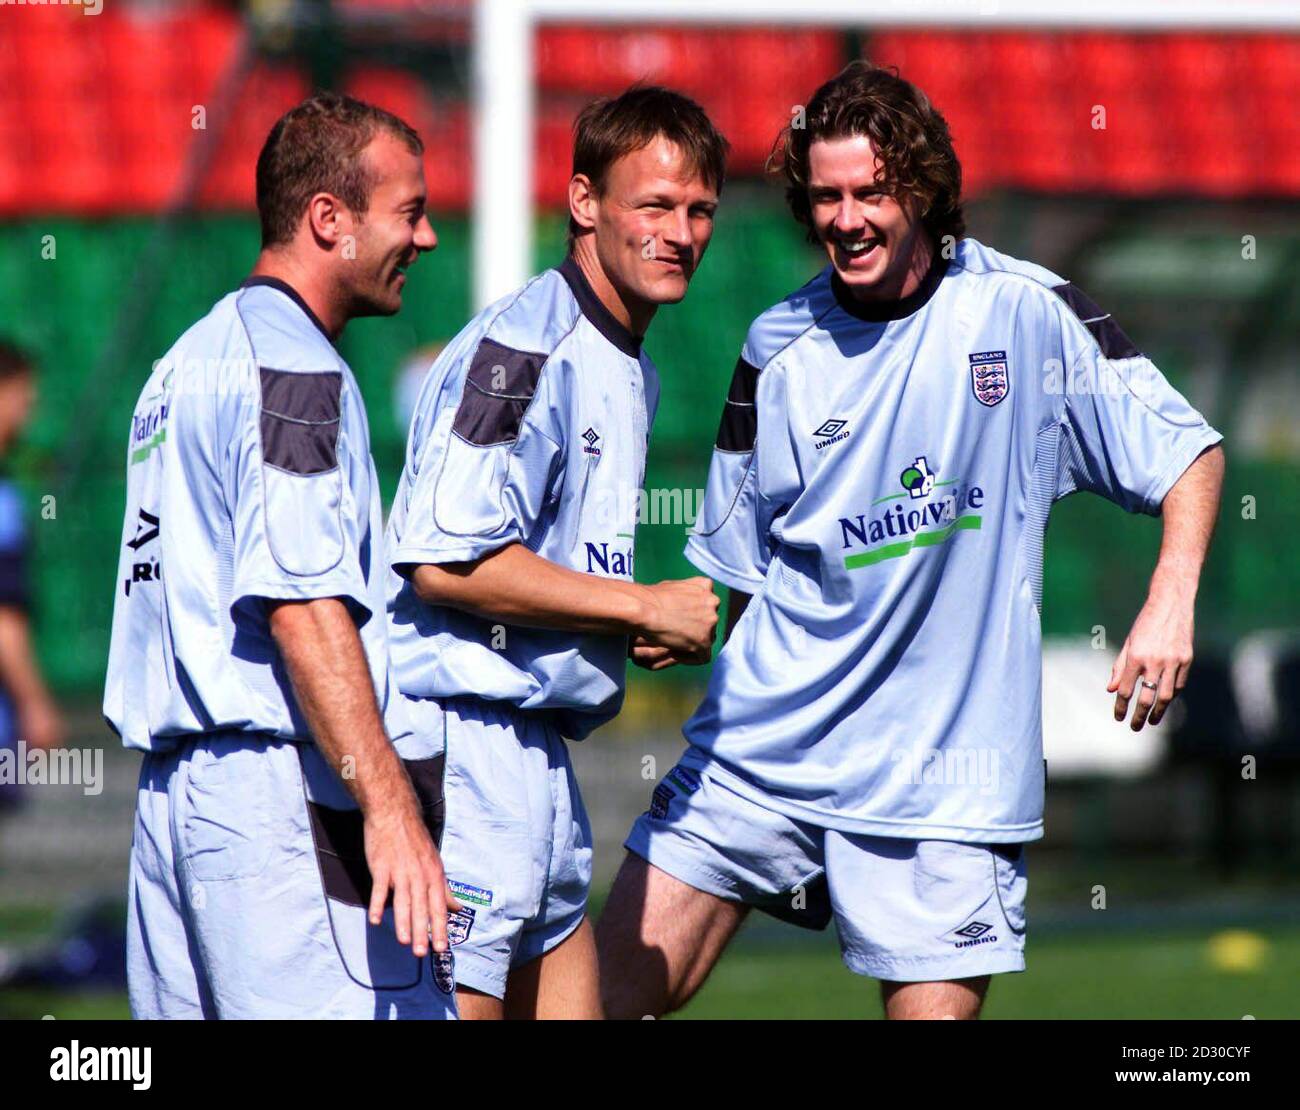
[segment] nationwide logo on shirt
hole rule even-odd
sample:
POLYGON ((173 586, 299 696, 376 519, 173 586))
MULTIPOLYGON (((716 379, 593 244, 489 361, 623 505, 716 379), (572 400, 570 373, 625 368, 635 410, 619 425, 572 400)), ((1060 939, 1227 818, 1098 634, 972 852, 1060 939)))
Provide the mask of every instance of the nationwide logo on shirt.
POLYGON ((153 450, 165 442, 174 370, 165 375, 157 390, 141 402, 132 418, 130 466, 146 460, 153 450))
POLYGON ((972 389, 977 400, 987 407, 993 407, 999 403, 1008 395, 1009 387, 1008 366, 1006 352, 1001 350, 976 353, 968 355, 970 364, 972 389))
POLYGON ((814 448, 819 451, 832 444, 848 438, 851 433, 846 429, 848 421, 833 418, 827 420, 817 429, 813 433, 814 439, 820 438, 821 442, 814 442, 814 448))
POLYGON ((856 516, 839 518, 846 569, 855 570, 909 554, 915 549, 942 545, 958 531, 981 529, 983 519, 973 511, 982 508, 985 496, 982 488, 959 479, 937 480, 939 467, 931 465, 924 456, 916 456, 912 464, 902 470, 899 480, 904 492, 885 495, 872 503, 871 511, 856 516), (900 504, 891 504, 906 499, 915 507, 909 509, 900 504))
POLYGON ((585 541, 585 549, 588 574, 598 574, 631 578, 633 574, 634 551, 630 544, 621 550, 604 541, 597 543, 585 541))
POLYGON ((900 476, 900 482, 908 492, 911 498, 918 499, 927 496, 932 492, 935 485, 935 477, 924 456, 917 456, 912 466, 905 469, 900 476))

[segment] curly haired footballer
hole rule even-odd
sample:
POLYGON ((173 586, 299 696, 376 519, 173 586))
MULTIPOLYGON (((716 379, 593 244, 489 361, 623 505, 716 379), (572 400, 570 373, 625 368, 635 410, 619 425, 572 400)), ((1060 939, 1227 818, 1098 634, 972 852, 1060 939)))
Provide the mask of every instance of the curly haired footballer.
POLYGON ((921 90, 889 69, 856 60, 817 89, 801 117, 796 115, 781 132, 767 163, 769 172, 782 174, 786 183, 785 196, 795 219, 807 228, 808 241, 817 243, 809 198, 809 150, 814 141, 861 135, 869 137, 880 158, 882 188, 900 200, 910 196, 922 214, 921 221, 938 242, 948 235, 959 241, 965 234, 965 222, 960 201, 962 173, 946 121, 921 90))

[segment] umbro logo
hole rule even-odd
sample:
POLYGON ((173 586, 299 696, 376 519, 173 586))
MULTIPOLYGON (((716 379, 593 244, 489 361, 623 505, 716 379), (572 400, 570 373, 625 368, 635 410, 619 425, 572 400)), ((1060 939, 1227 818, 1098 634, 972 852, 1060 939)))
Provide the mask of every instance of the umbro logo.
POLYGON ((141 547, 151 542, 159 536, 159 517, 139 508, 139 519, 135 536, 125 545, 137 552, 141 547))
POLYGON ((838 442, 848 437, 850 433, 847 429, 847 420, 833 418, 827 420, 813 432, 814 439, 821 441, 814 444, 816 450, 821 450, 833 443, 838 442))
POLYGON ((599 457, 602 451, 596 445, 601 436, 590 426, 580 435, 586 444, 583 448, 584 453, 599 457))
POLYGON ((960 929, 956 930, 956 935, 971 939, 979 937, 991 930, 992 926, 978 921, 973 921, 960 929))
POLYGON ((955 947, 962 948, 997 942, 999 936, 992 932, 994 926, 977 920, 973 920, 964 926, 954 931, 954 935, 965 939, 953 942, 955 947))
POLYGON ((822 438, 832 436, 837 434, 846 426, 846 421, 838 419, 827 419, 813 434, 815 438, 822 438))

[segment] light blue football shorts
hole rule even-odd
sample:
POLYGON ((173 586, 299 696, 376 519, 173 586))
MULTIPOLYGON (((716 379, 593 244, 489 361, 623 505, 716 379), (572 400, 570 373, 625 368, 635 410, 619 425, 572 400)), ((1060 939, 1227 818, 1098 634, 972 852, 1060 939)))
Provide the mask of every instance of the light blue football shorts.
POLYGON ((853 972, 892 982, 942 981, 1024 970, 1026 870, 1023 845, 980 844, 849 834, 794 820, 738 794, 714 777, 679 764, 656 786, 649 810, 636 820, 625 843, 627 849, 682 882, 725 899, 742 902, 805 928, 824 929, 834 917, 844 962, 853 972))
MULTIPOLYGON (((195 735, 170 751, 145 754, 140 776, 130 869, 127 950, 129 1001, 135 1018, 340 1019, 455 1018, 454 969, 451 954, 418 958, 396 940, 391 907, 377 927, 366 920, 371 881, 365 859, 361 815, 342 783, 315 747, 263 735, 232 732, 195 735)), ((442 757, 405 760, 433 835, 441 822, 442 757)))
POLYGON ((441 853, 450 885, 464 909, 451 920, 457 984, 502 999, 509 972, 555 948, 578 928, 586 912, 592 862, 591 831, 564 740, 544 713, 521 711, 509 703, 460 697, 412 701, 410 716, 418 731, 432 729, 431 714, 437 711, 444 729, 446 822, 441 853))

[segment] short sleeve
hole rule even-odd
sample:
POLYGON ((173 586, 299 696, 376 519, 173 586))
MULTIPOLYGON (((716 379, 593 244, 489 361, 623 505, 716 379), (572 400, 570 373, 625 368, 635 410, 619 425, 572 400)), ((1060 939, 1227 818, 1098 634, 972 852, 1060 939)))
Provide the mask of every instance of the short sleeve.
POLYGON ((1068 284, 1054 289, 1063 304, 1063 344, 1070 370, 1065 379, 1056 493, 1058 498, 1080 489, 1098 493, 1129 511, 1157 514, 1167 493, 1197 456, 1223 439, 1134 345, 1114 320, 1077 288, 1068 284))
POLYGON ((526 543, 558 494, 564 467, 564 435, 561 375, 544 354, 514 349, 484 337, 471 354, 460 394, 433 417, 427 438, 419 452, 419 469, 410 492, 401 539, 388 556, 395 569, 412 564, 472 561, 514 542, 526 543))
POLYGON ((772 500, 765 492, 763 476, 774 469, 773 452, 782 438, 774 421, 779 405, 759 404, 760 370, 742 355, 736 364, 724 406, 708 476, 704 500, 685 550, 686 558, 704 574, 735 589, 753 594, 763 583, 770 560, 772 500))
POLYGON ((368 527, 353 495, 353 472, 359 467, 369 468, 368 444, 350 439, 344 406, 347 401, 341 371, 301 372, 258 367, 254 387, 239 395, 223 479, 233 523, 235 602, 250 596, 287 601, 339 596, 370 612, 360 552, 368 527))

